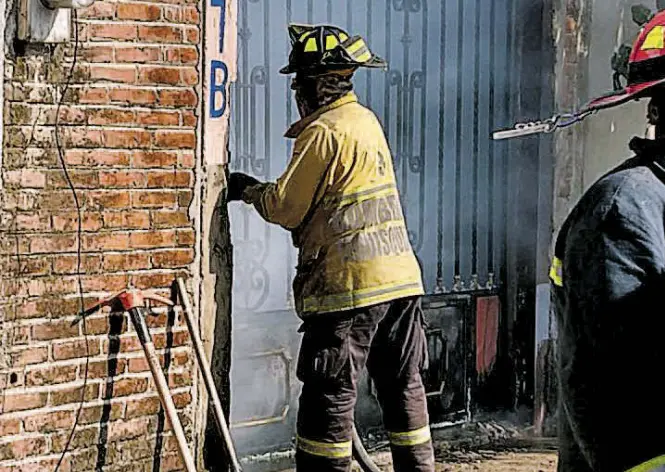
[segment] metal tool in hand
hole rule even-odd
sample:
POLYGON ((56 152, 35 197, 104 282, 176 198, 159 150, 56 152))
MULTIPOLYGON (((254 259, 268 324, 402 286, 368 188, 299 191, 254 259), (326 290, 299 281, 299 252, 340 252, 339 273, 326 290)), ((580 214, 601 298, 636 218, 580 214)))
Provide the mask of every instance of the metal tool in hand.
POLYGON ((543 133, 548 134, 553 132, 558 129, 567 127, 581 121, 593 113, 593 111, 584 111, 579 113, 556 115, 546 120, 516 124, 515 128, 493 132, 492 140, 501 140, 514 138, 543 133))
POLYGON ((137 290, 125 290, 96 304, 79 315, 73 323, 78 323, 84 318, 98 311, 103 307, 108 306, 115 312, 127 311, 129 315, 143 349, 156 385, 161 402, 169 422, 176 438, 179 452, 187 472, 196 472, 196 466, 174 403, 148 328, 145 319, 146 314, 150 314, 145 305, 146 299, 170 306, 174 305, 171 300, 154 294, 137 290))

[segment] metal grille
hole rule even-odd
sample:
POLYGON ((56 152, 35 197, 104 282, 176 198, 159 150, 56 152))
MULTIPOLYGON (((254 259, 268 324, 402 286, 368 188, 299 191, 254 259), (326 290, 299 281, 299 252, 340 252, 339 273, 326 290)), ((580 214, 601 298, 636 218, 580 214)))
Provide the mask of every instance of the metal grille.
MULTIPOLYGON (((286 168, 292 145, 281 134, 298 117, 288 78, 277 74, 288 58, 289 46, 286 25, 290 22, 335 24, 366 38, 373 51, 390 61, 388 73, 359 71, 355 81, 358 98, 379 116, 391 146, 411 240, 421 263, 428 293, 440 293, 493 288, 501 283, 505 265, 508 188, 507 146, 493 143, 489 137, 493 128, 508 124, 513 92, 509 87, 513 62, 515 10, 512 0, 335 0, 239 0, 239 50, 238 79, 232 90, 231 168, 273 181, 286 168)), ((271 311, 290 307, 295 256, 288 233, 262 222, 246 205, 234 205, 231 211, 235 256, 234 311, 271 311)))

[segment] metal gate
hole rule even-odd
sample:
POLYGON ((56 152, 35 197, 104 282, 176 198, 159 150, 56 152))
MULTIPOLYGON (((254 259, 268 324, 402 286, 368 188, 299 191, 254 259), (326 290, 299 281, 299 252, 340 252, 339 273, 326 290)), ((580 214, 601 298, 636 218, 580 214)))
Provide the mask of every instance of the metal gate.
MULTIPOLYGON (((289 47, 286 26, 289 22, 329 22, 365 36, 373 49, 389 61, 389 72, 359 71, 355 88, 362 102, 374 110, 382 122, 392 149, 412 243, 423 266, 426 288, 431 294, 500 285, 506 245, 507 160, 505 144, 493 144, 489 138, 492 129, 513 119, 506 115, 511 105, 510 74, 512 70, 512 0, 455 0, 451 1, 399 0, 334 1, 330 0, 239 0, 239 47, 238 80, 233 86, 231 101, 232 112, 231 167, 267 180, 278 177, 290 159, 291 143, 281 135, 298 116, 288 78, 277 73, 288 57, 289 47)), ((287 234, 260 221, 248 207, 236 207, 232 212, 236 258, 236 290, 234 300, 236 310, 271 310, 288 307, 295 255, 287 234)))
MULTIPOLYGON (((516 186, 538 186, 538 161, 517 175, 511 169, 516 147, 490 140, 491 130, 511 124, 520 112, 540 115, 541 99, 518 103, 522 93, 520 77, 526 73, 519 60, 528 51, 542 46, 542 41, 526 43, 518 32, 543 27, 543 2, 517 0, 239 0, 238 76, 231 93, 232 126, 230 146, 231 170, 249 173, 262 180, 274 180, 285 168, 290 157, 292 143, 283 137, 284 130, 299 118, 288 79, 277 72, 286 63, 290 47, 287 32, 288 23, 331 23, 366 38, 372 50, 389 61, 389 71, 358 71, 354 85, 360 100, 376 113, 384 126, 392 152, 411 241, 420 261, 428 294, 495 293, 499 287, 509 287, 512 273, 516 284, 530 283, 536 266, 534 245, 510 234, 522 233, 523 228, 510 228, 525 214, 538 221, 538 195, 529 190, 517 197, 516 186), (517 210, 515 198, 530 200, 517 210)), ((234 319, 248 329, 263 316, 279 313, 280 329, 291 330, 297 327, 296 317, 283 317, 293 306, 291 286, 296 258, 287 232, 263 222, 252 209, 241 203, 230 208, 235 265, 233 303, 234 319)), ((265 351, 253 336, 235 330, 234 339, 234 370, 243 369, 243 355, 265 351)), ((540 94, 542 83, 536 83, 525 96, 540 94)), ((238 412, 236 422, 246 426, 248 419, 238 412)), ((514 298, 529 298, 517 289, 513 289, 514 298)), ((286 365, 285 357, 275 357, 277 365, 286 365)), ((530 141, 538 156, 538 142, 530 141)))

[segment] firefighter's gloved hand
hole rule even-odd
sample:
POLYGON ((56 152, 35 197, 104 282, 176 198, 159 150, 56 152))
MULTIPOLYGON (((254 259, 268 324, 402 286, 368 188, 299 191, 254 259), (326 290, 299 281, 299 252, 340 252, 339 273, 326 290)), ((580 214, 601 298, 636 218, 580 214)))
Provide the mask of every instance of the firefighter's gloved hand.
POLYGON ((255 178, 243 173, 231 173, 229 177, 227 199, 229 201, 235 201, 242 200, 245 190, 249 187, 260 184, 261 182, 255 178))

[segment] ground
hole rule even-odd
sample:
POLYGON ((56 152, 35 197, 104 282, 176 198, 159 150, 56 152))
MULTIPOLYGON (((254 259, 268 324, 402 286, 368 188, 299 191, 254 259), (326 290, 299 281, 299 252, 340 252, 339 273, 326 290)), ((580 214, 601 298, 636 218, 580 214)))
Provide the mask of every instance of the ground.
MULTIPOLYGON (((434 432, 434 444, 437 461, 436 472, 556 472, 557 464, 556 439, 552 437, 542 438, 531 435, 528 429, 520 428, 507 423, 487 422, 477 422, 457 427, 434 432)), ((382 471, 389 472, 393 471, 390 454, 387 448, 387 441, 371 437, 364 440, 373 459, 382 471)), ((281 472, 293 472, 294 469, 283 468, 281 472)), ((362 471, 355 465, 353 472, 362 471)))
MULTIPOLYGON (((555 452, 543 452, 513 451, 503 452, 482 451, 474 453, 459 453, 442 460, 437 461, 437 472, 556 472, 557 457, 555 452)), ((388 457, 381 454, 375 458, 377 463, 384 471, 392 471, 388 457)))
POLYGON ((483 457, 476 461, 461 463, 451 463, 445 464, 439 463, 437 467, 437 472, 528 472, 555 472, 557 461, 556 453, 507 452, 503 453, 493 454, 488 457, 483 457))
MULTIPOLYGON (((557 463, 556 452, 535 452, 523 451, 501 452, 481 451, 476 453, 461 453, 456 457, 452 457, 443 462, 438 460, 436 472, 555 472, 557 463)), ((381 469, 387 472, 393 470, 390 464, 389 456, 384 454, 375 455, 375 460, 381 469)), ((293 472, 293 468, 282 472, 293 472)), ((361 470, 354 467, 354 472, 361 470)))

